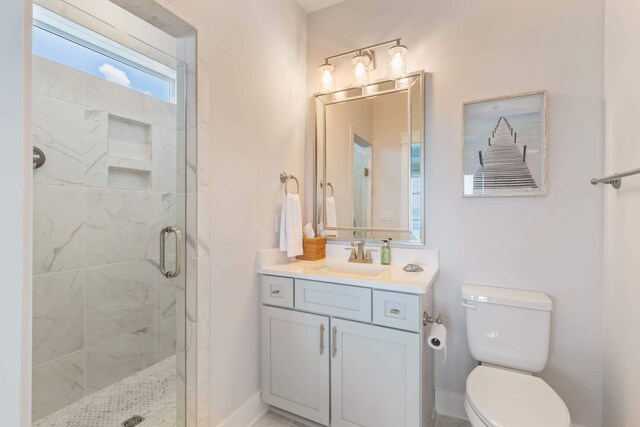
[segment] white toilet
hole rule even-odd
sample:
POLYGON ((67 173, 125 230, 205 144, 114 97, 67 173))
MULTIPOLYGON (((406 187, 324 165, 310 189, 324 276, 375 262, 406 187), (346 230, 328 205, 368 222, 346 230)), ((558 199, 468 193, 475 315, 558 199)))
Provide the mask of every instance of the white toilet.
POLYGON ((481 363, 467 377, 465 399, 465 410, 473 427, 571 427, 570 414, 565 404, 555 391, 541 379, 531 374, 541 372, 547 363, 549 349, 552 302, 546 294, 491 287, 464 285, 462 289, 463 305, 466 309, 466 321, 468 345, 474 358, 481 363))

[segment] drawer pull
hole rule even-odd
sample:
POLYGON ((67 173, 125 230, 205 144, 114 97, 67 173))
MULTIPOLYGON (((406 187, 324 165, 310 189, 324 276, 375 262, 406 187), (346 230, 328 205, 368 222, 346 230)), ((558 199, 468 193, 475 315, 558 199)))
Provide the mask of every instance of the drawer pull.
POLYGON ((320 327, 320 354, 321 356, 324 352, 324 334, 325 328, 324 324, 321 324, 320 327))
POLYGON ((280 294, 280 290, 278 289, 274 290, 272 290, 271 293, 273 295, 278 295, 280 294))
POLYGON ((335 358, 337 351, 337 328, 335 325, 332 329, 332 358, 335 358))
POLYGON ((392 308, 391 310, 390 308, 390 313, 395 315, 399 315, 400 314, 400 310, 396 308, 392 308))

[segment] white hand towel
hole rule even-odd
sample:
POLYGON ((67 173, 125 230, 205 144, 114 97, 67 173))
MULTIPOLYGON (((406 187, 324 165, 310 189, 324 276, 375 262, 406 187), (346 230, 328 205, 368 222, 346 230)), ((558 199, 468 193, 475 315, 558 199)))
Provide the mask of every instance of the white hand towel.
POLYGON ((326 198, 326 227, 337 227, 337 222, 336 207, 335 200, 333 196, 326 198))
POLYGON ((294 257, 303 254, 302 235, 302 229, 301 206, 298 194, 287 194, 283 201, 280 226, 280 251, 286 251, 288 257, 294 257))

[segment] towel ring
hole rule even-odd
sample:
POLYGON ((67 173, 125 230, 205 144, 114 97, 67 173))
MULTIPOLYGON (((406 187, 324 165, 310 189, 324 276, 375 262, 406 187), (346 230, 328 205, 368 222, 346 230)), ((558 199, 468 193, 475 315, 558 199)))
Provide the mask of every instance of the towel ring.
POLYGON ((295 176, 286 174, 287 173, 283 172, 280 175, 280 179, 283 184, 284 184, 285 194, 289 194, 287 189, 287 185, 290 179, 293 179, 295 182, 297 187, 296 192, 296 194, 298 194, 300 189, 299 181, 298 180, 295 176))
MULTIPOLYGON (((331 193, 330 197, 333 197, 334 193, 334 189, 330 181, 329 183, 328 181, 327 186, 331 189, 331 193)), ((323 182, 321 179, 320 184, 321 189, 323 189, 323 182)))

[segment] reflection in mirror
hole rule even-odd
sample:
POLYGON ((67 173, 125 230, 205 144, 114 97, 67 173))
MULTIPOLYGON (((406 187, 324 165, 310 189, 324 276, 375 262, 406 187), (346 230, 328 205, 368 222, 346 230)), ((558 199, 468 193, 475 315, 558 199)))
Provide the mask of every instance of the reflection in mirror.
POLYGON ((415 73, 402 85, 395 81, 377 82, 373 92, 370 86, 363 97, 361 89, 342 90, 338 98, 335 93, 316 95, 316 136, 317 182, 316 209, 317 227, 319 234, 335 239, 374 239, 393 238, 394 242, 423 243, 423 193, 422 188, 423 166, 423 116, 422 73, 415 73))

